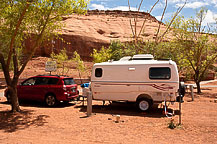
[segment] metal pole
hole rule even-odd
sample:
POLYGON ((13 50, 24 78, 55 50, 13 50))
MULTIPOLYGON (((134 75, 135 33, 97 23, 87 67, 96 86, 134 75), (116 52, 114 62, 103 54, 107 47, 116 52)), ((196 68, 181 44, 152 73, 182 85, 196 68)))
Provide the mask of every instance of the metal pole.
POLYGON ((193 85, 189 85, 191 93, 192 101, 194 101, 194 94, 193 89, 193 85))
POLYGON ((92 112, 92 95, 91 90, 89 93, 88 91, 87 102, 87 115, 88 117, 91 116, 92 112))

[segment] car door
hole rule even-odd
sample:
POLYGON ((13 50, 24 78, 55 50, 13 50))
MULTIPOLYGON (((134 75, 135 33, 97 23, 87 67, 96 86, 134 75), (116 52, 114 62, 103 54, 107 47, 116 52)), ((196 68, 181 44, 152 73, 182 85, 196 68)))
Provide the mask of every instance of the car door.
POLYGON ((30 100, 32 99, 32 95, 34 95, 34 93, 32 93, 33 85, 34 87, 36 78, 34 77, 32 78, 30 78, 26 80, 19 85, 17 87, 18 98, 21 99, 25 99, 30 100))
POLYGON ((35 83, 35 84, 32 90, 32 93, 34 93, 33 98, 33 99, 39 101, 43 101, 44 99, 44 95, 45 97, 46 92, 48 89, 48 84, 47 86, 48 80, 48 78, 44 77, 37 77, 35 83))

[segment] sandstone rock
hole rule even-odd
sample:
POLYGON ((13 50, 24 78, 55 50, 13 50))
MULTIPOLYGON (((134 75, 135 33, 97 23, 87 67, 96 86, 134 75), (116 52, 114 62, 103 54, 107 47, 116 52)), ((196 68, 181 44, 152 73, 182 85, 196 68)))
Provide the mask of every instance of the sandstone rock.
MULTIPOLYGON (((63 18, 63 22, 65 26, 61 32, 63 33, 57 38, 46 42, 38 48, 35 54, 37 56, 49 56, 52 52, 59 53, 62 49, 66 48, 68 56, 72 56, 74 51, 78 52, 83 60, 88 61, 92 60, 91 56, 90 56, 94 49, 99 49, 103 46, 108 46, 112 40, 119 40, 122 42, 131 41, 132 32, 129 20, 133 18, 132 17, 137 15, 138 19, 137 28, 137 33, 139 32, 145 18, 148 18, 145 24, 144 35, 140 36, 145 40, 149 40, 153 39, 154 34, 156 31, 159 23, 163 25, 161 27, 162 32, 166 28, 164 24, 156 20, 156 18, 145 12, 125 11, 116 10, 112 11, 106 10, 108 11, 91 10, 93 11, 88 11, 86 15, 78 15, 74 14, 63 18)), ((25 52, 31 51, 31 46, 34 42, 27 38, 25 44, 27 48, 25 52)))

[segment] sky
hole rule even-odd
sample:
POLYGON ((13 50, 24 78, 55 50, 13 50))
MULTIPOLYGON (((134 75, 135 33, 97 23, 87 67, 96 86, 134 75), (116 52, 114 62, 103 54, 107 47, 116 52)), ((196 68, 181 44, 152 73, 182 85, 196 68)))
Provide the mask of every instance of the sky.
MULTIPOLYGON (((184 17, 187 18, 191 17, 195 17, 196 12, 200 10, 201 7, 204 7, 208 9, 206 16, 203 22, 203 25, 212 24, 216 22, 215 19, 217 19, 217 0, 187 0, 187 3, 179 15, 184 17)), ((91 10, 95 9, 102 10, 120 10, 127 11, 129 10, 128 1, 129 0, 90 0, 88 7, 91 10)), ((186 0, 167 0, 167 9, 164 18, 163 22, 168 21, 177 10, 177 9, 183 5, 186 0)), ((155 7, 151 13, 151 15, 155 16, 158 20, 160 20, 163 10, 165 6, 165 0, 159 0, 158 4, 155 7)), ((141 11, 148 12, 157 0, 143 0, 142 6, 141 7, 141 11)), ((141 0, 130 0, 131 11, 132 10, 136 10, 139 6, 141 0)))

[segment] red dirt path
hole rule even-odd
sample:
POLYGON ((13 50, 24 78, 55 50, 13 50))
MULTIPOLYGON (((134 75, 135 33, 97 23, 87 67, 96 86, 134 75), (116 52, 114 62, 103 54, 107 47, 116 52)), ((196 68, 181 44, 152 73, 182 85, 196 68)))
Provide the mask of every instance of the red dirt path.
MULTIPOLYGON (((191 97, 187 94, 184 99, 185 101, 182 105, 182 126, 174 129, 169 129, 168 127, 169 119, 163 114, 163 110, 161 106, 156 107, 149 113, 141 113, 136 110, 132 104, 124 104, 114 103, 110 105, 107 101, 105 106, 102 106, 102 102, 94 101, 93 104, 93 116, 86 118, 86 106, 82 107, 82 102, 72 102, 67 105, 62 104, 55 108, 48 108, 40 103, 27 102, 21 103, 22 112, 13 115, 8 111, 12 108, 5 102, 6 98, 0 97, 0 143, 17 144, 40 144, 51 144, 86 143, 114 143, 133 144, 156 143, 176 143, 180 144, 187 143, 196 144, 201 143, 212 144, 217 142, 217 105, 214 101, 217 97, 217 88, 207 88, 202 90, 203 94, 199 95, 195 95, 195 101, 191 102, 191 97), (120 115, 121 123, 115 123, 115 115, 120 115)), ((27 74, 36 74, 36 72, 44 72, 42 68, 38 66, 44 64, 41 59, 40 64, 32 62, 28 67, 22 76, 25 77, 30 75, 27 74)), ((177 114, 178 107, 177 103, 169 107, 171 112, 172 108, 177 114)), ((179 116, 175 114, 174 119, 176 125, 178 122, 179 116)), ((212 85, 217 85, 217 83, 212 83, 212 85)))

